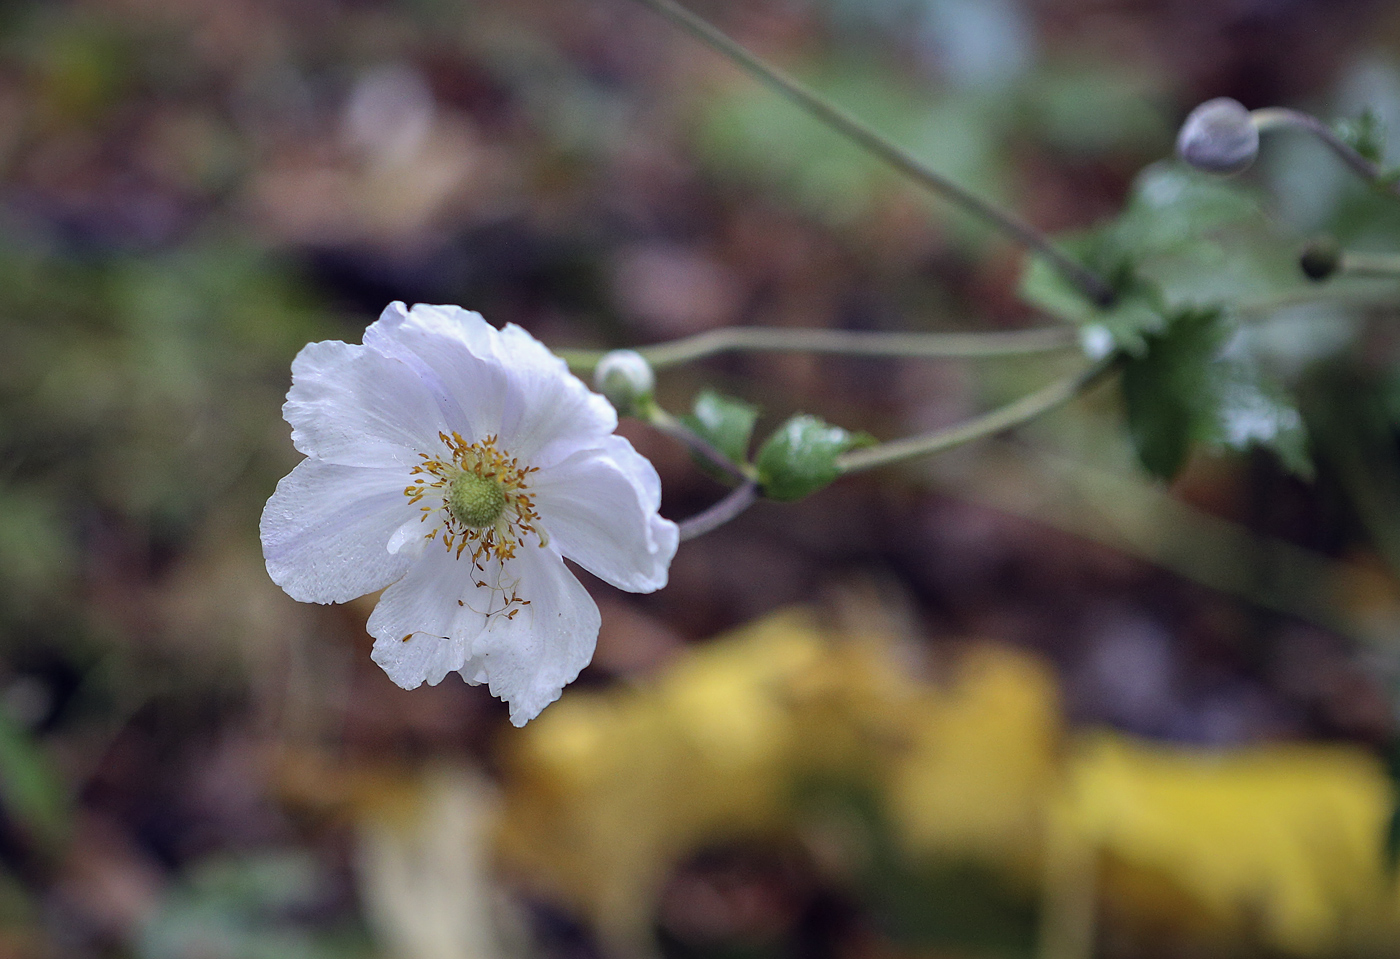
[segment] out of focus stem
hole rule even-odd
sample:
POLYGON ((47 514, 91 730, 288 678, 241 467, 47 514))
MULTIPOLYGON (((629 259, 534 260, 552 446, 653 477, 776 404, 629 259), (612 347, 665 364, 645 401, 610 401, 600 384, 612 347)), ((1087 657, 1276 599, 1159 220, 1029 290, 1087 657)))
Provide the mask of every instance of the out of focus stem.
MULTIPOLYGON (((901 358, 988 358, 1036 355, 1075 347, 1078 336, 1071 327, 1061 326, 1026 330, 977 333, 908 333, 767 327, 724 327, 670 342, 636 349, 655 368, 675 366, 727 352, 803 352, 855 356, 901 358)), ((605 353, 601 351, 557 350, 575 372, 590 373, 605 353)))
POLYGON ((1086 392, 1119 364, 1116 353, 1098 361, 1075 375, 1057 381, 1012 403, 953 427, 849 452, 838 458, 837 466, 844 475, 933 454, 973 441, 1000 433, 1028 422, 1086 392))
POLYGON ((1386 178, 1380 166, 1364 156, 1341 138, 1329 126, 1310 114, 1282 107, 1268 107, 1251 111, 1250 118, 1258 131, 1290 127, 1310 133, 1326 145, 1350 169, 1369 184, 1392 194, 1400 195, 1400 185, 1386 178))
POLYGON ((672 0, 638 0, 695 37, 844 136, 936 194, 980 218, 1041 256, 1091 300, 1102 306, 1109 306, 1115 298, 1113 290, 1098 276, 1068 256, 1031 225, 975 195, 935 171, 860 120, 746 49, 712 24, 672 0))

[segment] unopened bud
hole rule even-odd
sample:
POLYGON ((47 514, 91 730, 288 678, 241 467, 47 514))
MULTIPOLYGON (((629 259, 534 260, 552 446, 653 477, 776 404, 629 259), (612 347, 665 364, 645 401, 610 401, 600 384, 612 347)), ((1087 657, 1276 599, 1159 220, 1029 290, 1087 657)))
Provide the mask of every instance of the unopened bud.
POLYGON ((1249 111, 1237 100, 1222 97, 1210 100, 1198 106, 1189 114, 1180 131, 1176 146, 1178 155, 1194 168, 1215 174, 1232 175, 1247 169, 1257 157, 1259 146, 1259 133, 1249 111))
POLYGON ((1302 271, 1309 279, 1320 282, 1329 278, 1341 267, 1342 250, 1338 242, 1330 236, 1321 236, 1310 241, 1303 251, 1299 259, 1299 265, 1302 271))
POLYGON ((651 398, 655 384, 655 378, 651 366, 641 354, 632 350, 616 350, 603 355, 594 372, 594 386, 622 415, 636 411, 640 405, 651 398))

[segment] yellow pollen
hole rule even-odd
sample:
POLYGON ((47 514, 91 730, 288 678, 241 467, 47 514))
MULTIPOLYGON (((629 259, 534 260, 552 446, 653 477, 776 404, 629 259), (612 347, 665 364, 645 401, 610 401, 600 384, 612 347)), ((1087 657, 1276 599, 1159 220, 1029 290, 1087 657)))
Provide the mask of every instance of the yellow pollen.
POLYGON ((441 540, 459 559, 467 552, 476 571, 484 573, 488 562, 510 560, 528 535, 533 534, 542 546, 548 543, 526 481, 537 468, 521 466, 516 458, 497 448, 497 436, 488 436, 479 442, 469 443, 458 433, 439 434, 448 454, 436 459, 420 453, 423 462, 411 469, 412 480, 403 492, 415 504, 429 496, 433 497, 421 507, 424 523, 431 517, 437 522, 425 538, 441 540))

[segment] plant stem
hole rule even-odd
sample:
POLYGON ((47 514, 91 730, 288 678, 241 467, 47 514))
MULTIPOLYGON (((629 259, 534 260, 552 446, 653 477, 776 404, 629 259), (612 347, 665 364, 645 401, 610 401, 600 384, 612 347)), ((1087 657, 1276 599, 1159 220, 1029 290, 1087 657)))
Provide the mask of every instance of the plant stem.
POLYGON ((1373 186, 1395 195, 1400 195, 1400 186, 1393 182, 1387 182, 1380 167, 1363 156, 1343 140, 1327 125, 1312 115, 1282 107, 1270 107, 1251 111, 1251 118, 1256 128, 1261 132, 1282 127, 1294 127, 1310 133, 1318 138, 1336 154, 1353 172, 1373 186))
POLYGON ((1390 254, 1368 253, 1347 251, 1342 253, 1337 273, 1359 277, 1396 279, 1400 277, 1400 256, 1390 254))
POLYGON ((655 428, 685 445, 695 454, 720 471, 736 484, 743 484, 756 479, 752 467, 735 463, 710 443, 653 401, 639 413, 641 418, 655 428))
POLYGON ((850 452, 839 457, 836 464, 843 474, 861 471, 943 451, 959 445, 996 434, 1029 421, 1087 391, 1118 363, 1118 355, 1112 354, 1074 375, 1055 382, 1010 404, 954 427, 850 452))
MULTIPOLYGON (((905 333, 769 327, 726 327, 636 350, 655 368, 674 366, 730 351, 774 352, 807 352, 855 356, 909 358, 983 358, 1041 354, 1072 347, 1078 342, 1074 330, 1068 326, 1015 331, 980 333, 905 333)), ((591 372, 605 351, 562 350, 557 351, 576 372, 591 372)))
POLYGON ((681 541, 686 541, 705 534, 734 519, 755 503, 759 498, 759 487, 755 481, 749 480, 734 489, 722 499, 706 510, 679 523, 679 537, 681 541))
POLYGON ((1392 287, 1379 292, 1373 289, 1342 289, 1322 287, 1315 289, 1305 288, 1278 296, 1239 304, 1231 311, 1241 319, 1254 320, 1265 318, 1274 313, 1284 309, 1320 303, 1326 303, 1361 308, 1368 307, 1393 306, 1396 301, 1396 292, 1392 287))
POLYGON ((749 51, 707 21, 671 0, 638 0, 686 31, 866 150, 935 193, 994 226, 1042 256, 1091 300, 1102 306, 1111 305, 1115 294, 1103 280, 1053 245, 1047 237, 1032 226, 975 195, 928 167, 906 150, 896 145, 855 116, 827 100, 749 51))

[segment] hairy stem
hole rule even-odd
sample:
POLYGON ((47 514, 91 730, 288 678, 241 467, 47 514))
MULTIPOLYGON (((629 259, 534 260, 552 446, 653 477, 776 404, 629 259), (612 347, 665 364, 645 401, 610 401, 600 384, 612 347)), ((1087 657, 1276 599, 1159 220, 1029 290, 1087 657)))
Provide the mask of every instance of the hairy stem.
POLYGON ((645 5, 710 46, 768 86, 784 95, 816 118, 931 191, 985 221, 1040 255, 1094 302, 1107 307, 1114 299, 1114 292, 1102 279, 1059 249, 1043 234, 1027 223, 975 195, 933 170, 850 113, 832 103, 752 53, 711 24, 672 0, 638 0, 645 5))
POLYGON ((1076 374, 1051 384, 1014 402, 954 427, 846 453, 836 461, 842 473, 852 473, 940 452, 975 440, 994 435, 1032 420, 1089 390, 1118 363, 1117 355, 1110 355, 1076 374))

